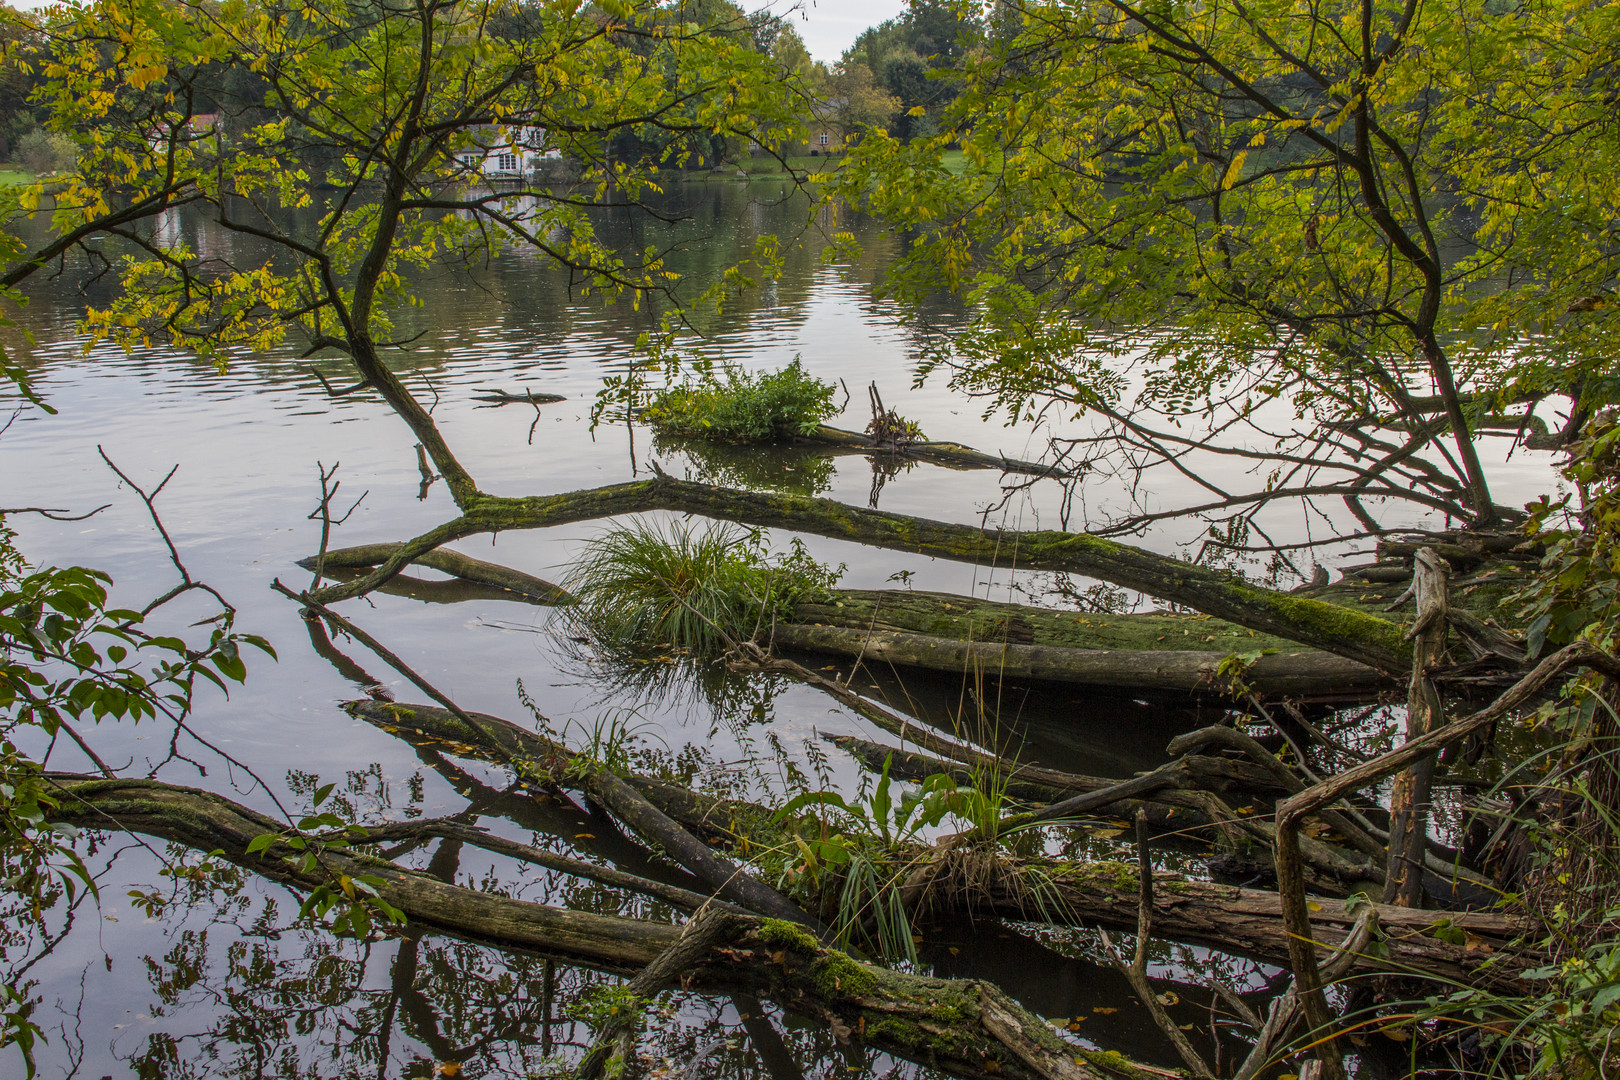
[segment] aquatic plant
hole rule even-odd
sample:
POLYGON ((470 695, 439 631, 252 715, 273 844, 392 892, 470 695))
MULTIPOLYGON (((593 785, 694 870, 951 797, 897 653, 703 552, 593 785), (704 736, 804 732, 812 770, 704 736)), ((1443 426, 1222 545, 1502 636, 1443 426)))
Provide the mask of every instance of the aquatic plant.
POLYGON ((729 366, 717 374, 711 367, 654 394, 641 417, 661 432, 724 442, 774 441, 811 433, 821 423, 839 411, 832 401, 835 386, 807 375, 798 357, 779 371, 751 374, 729 366))
POLYGON ((716 653, 732 643, 754 637, 779 611, 795 603, 824 595, 843 572, 815 561, 796 538, 787 554, 772 554, 762 532, 729 525, 637 522, 611 529, 596 538, 568 576, 568 588, 579 600, 566 613, 597 646, 617 649, 663 647, 700 655, 716 653))

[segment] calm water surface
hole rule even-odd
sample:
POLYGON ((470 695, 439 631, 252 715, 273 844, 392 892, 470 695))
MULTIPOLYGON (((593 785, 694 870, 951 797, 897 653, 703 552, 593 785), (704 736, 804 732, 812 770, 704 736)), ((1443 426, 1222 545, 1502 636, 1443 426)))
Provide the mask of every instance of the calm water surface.
MULTIPOLYGON (((34 561, 96 565, 115 575, 118 599, 137 603, 168 588, 174 572, 142 505, 101 462, 97 447, 148 487, 178 465, 158 507, 189 569, 240 608, 239 627, 269 637, 281 659, 251 659, 249 681, 228 699, 205 694, 192 727, 253 774, 190 742, 172 759, 168 732, 147 724, 96 731, 103 758, 272 809, 259 780, 290 806, 304 806, 315 784, 337 780, 352 811, 379 820, 473 810, 483 824, 519 839, 592 833, 584 849, 647 870, 609 823, 576 806, 544 806, 509 795, 504 773, 419 750, 337 710, 373 678, 407 701, 421 695, 355 644, 339 643, 364 672, 322 659, 292 604, 270 591, 270 581, 308 582, 294 563, 316 549, 317 465, 340 466, 343 505, 365 493, 333 545, 404 539, 455 515, 441 483, 421 500, 413 437, 372 393, 333 399, 293 351, 236 357, 225 370, 163 350, 85 349, 74 328, 86 300, 74 268, 39 283, 19 321, 34 337, 8 341, 60 415, 25 409, 0 440, 3 504, 108 510, 77 524, 13 518, 34 561)), ((465 1076, 527 1076, 590 1041, 565 1006, 599 975, 433 935, 340 946, 296 926, 294 896, 253 876, 155 919, 128 905, 127 890, 164 885, 155 856, 125 836, 100 843, 92 865, 108 868, 100 905, 81 903, 63 940, 19 976, 22 942, 5 944, 13 975, 42 997, 42 1076, 422 1077, 449 1061, 465 1076)), ((399 317, 400 337, 421 333, 399 366, 483 489, 504 494, 554 493, 643 477, 654 460, 674 475, 815 493, 865 506, 875 481, 866 459, 785 452, 691 455, 621 426, 589 430, 590 403, 604 375, 622 370, 658 312, 575 300, 555 271, 506 255, 475 275, 441 275, 421 283, 422 308, 399 317), (481 407, 471 395, 483 386, 566 394, 561 405, 481 407)), ((778 753, 801 763, 820 733, 877 732, 804 687, 756 681, 716 700, 683 683, 650 687, 579 653, 543 608, 479 597, 448 605, 380 593, 344 609, 463 706, 526 722, 519 682, 542 714, 579 736, 606 717, 633 725, 648 752, 687 756, 703 783, 725 783, 764 797, 778 753)), ((910 389, 925 336, 871 296, 886 247, 869 235, 868 264, 823 266, 815 239, 791 253, 783 279, 741 302, 700 346, 706 355, 752 368, 776 368, 798 355, 814 376, 844 380, 853 395, 840 426, 864 427, 867 382, 930 435, 1020 457, 1040 457, 1051 436, 1083 432, 1077 425, 1006 428, 940 384, 910 389)), ((1168 1065, 1175 1062, 1084 933, 1031 933, 986 925, 930 932, 925 967, 997 980, 1043 1016, 1086 1019, 1077 1037, 1168 1065)), ((926 1076, 926 1069, 838 1046, 828 1031, 744 999, 681 994, 643 1044, 679 1076, 926 1076)), ((1161 761, 1163 744, 1194 718, 1142 702, 1067 692, 1005 698, 1004 721, 1029 739, 1029 756, 1080 771, 1123 776, 1161 761)), ((795 229, 803 214, 769 184, 676 187, 669 200, 678 225, 610 218, 602 226, 625 243, 676 242, 673 265, 701 282, 767 232, 795 229)), ((1022 600, 1042 592, 1046 578, 804 538, 818 558, 848 564, 842 585, 881 588, 909 570, 911 586, 1022 600)), ((650 905, 444 842, 398 856, 462 882, 576 907, 664 917, 650 905)), ((1003 499, 998 475, 917 465, 882 484, 881 508, 971 523, 1003 499)), ((460 550, 555 580, 603 522, 466 540, 460 550)), ((1056 526, 1063 493, 1047 483, 997 509, 991 524, 1056 526)), ((958 704, 961 686, 886 678, 877 691, 939 718, 958 704)), ((160 226, 203 253, 252 254, 206 221, 175 215, 160 226)), ((1125 510, 1130 494, 1117 482, 1082 484, 1071 527, 1125 510)), ((1164 949, 1161 972, 1215 963, 1256 990, 1272 972, 1186 948, 1164 949)), ((1520 458, 1501 474, 1527 497, 1545 485, 1545 462, 1520 458)), ((1179 551, 1199 530, 1181 525, 1143 538, 1156 550, 1179 551)), ((1169 504, 1193 492, 1168 476, 1149 481, 1148 501, 1169 504)), ((836 754, 827 763, 835 783, 853 790, 858 772, 836 754)), ((1332 525, 1279 521, 1278 540, 1332 525)), ((316 362, 335 384, 349 380, 340 362, 316 362)), ((53 767, 85 764, 59 746, 53 767)))

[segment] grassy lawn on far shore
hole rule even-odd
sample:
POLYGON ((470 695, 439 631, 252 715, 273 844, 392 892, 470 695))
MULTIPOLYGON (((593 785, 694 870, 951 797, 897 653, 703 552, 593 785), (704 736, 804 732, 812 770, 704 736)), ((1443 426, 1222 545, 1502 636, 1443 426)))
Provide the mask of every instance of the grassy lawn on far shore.
POLYGON ((7 186, 33 183, 36 178, 33 174, 24 170, 9 166, 0 166, 0 186, 7 186))

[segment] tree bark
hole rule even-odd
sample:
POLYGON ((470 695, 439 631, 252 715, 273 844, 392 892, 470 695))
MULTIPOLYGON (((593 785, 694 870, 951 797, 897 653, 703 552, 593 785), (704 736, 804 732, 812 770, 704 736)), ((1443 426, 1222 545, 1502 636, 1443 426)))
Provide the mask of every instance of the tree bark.
MULTIPOLYGON (((1530 929, 1524 921, 1492 913, 1442 913, 1381 906, 1380 921, 1389 927, 1389 958, 1359 957, 1357 969, 1405 974, 1423 970, 1494 986, 1513 986, 1519 972, 1544 960, 1544 955, 1528 949, 1510 953, 1510 944, 1530 929), (1434 927, 1444 921, 1472 935, 1470 946, 1458 946, 1431 936, 1434 927)), ((1164 937, 1239 952, 1270 963, 1287 963, 1290 955, 1278 894, 1160 875, 1155 894, 1155 922, 1164 937)), ((1098 923, 1128 930, 1135 926, 1137 883, 1129 867, 1107 863, 1033 863, 1056 884, 1062 902, 1043 908, 1031 903, 1030 889, 1008 879, 970 905, 955 901, 946 909, 967 915, 973 911, 1023 920, 1057 919, 1068 924, 1098 923)), ((796 823, 772 824, 773 811, 753 803, 718 798, 633 774, 623 780, 694 834, 741 852, 796 823)), ((469 729, 445 709, 435 707, 360 701, 344 706, 354 715, 393 732, 414 731, 434 740, 480 744, 501 753, 544 759, 552 745, 541 737, 493 717, 470 714, 492 733, 469 729)), ((1306 932, 1341 936, 1353 920, 1339 900, 1309 901, 1306 932)))
POLYGON ((1050 465, 1008 458, 1002 455, 990 454, 957 443, 920 441, 897 449, 874 445, 870 437, 864 434, 822 425, 809 435, 795 438, 794 443, 827 446, 855 453, 903 458, 913 458, 950 468, 969 470, 997 469, 1003 472, 1045 477, 1068 477, 1073 472, 1050 465))
MULTIPOLYGON (((687 969, 682 982, 695 988, 739 991, 767 998, 890 1052, 969 1078, 1009 1077, 1018 1080, 1163 1080, 1163 1070, 1144 1071, 1121 1055, 1093 1053, 1063 1042, 1045 1024, 990 985, 973 981, 932 979, 870 966, 823 946, 801 928, 785 922, 735 914, 722 937, 687 969)), ((360 852, 327 850, 324 868, 304 875, 280 858, 290 850, 279 844, 260 854, 247 855, 246 846, 261 833, 282 833, 282 824, 214 793, 147 780, 104 780, 69 774, 49 774, 61 802, 53 817, 86 828, 123 828, 183 844, 201 851, 218 851, 231 862, 300 889, 329 882, 331 874, 372 875, 382 880, 378 892, 416 925, 622 974, 646 968, 681 939, 682 928, 638 919, 567 910, 462 888, 360 852)))
MULTIPOLYGON (((1444 722, 1443 706, 1427 672, 1444 660, 1448 627, 1446 564, 1432 550, 1424 549, 1415 553, 1413 589, 1417 605, 1417 620, 1409 634, 1414 640, 1414 655, 1407 700, 1406 738, 1409 742, 1422 737, 1444 722)), ((1432 785, 1438 756, 1424 756, 1396 776, 1392 787, 1388 852, 1383 902, 1419 907, 1423 897, 1423 876, 1432 785)))
POLYGON ((1254 630, 1312 646, 1394 674, 1409 669, 1411 652, 1398 624, 1357 610, 1231 580, 1205 568, 1098 537, 1054 531, 1013 531, 975 527, 850 506, 831 500, 781 494, 735 491, 661 476, 655 479, 549 496, 510 498, 480 495, 467 501, 464 515, 408 542, 372 575, 313 593, 323 604, 360 595, 394 575, 417 554, 453 540, 483 532, 542 527, 660 509, 810 533, 958 561, 1070 572, 1093 577, 1181 604, 1254 630))
MULTIPOLYGON (((1180 650, 1086 650, 990 641, 963 641, 911 633, 797 624, 778 624, 771 630, 776 644, 784 648, 842 656, 957 675, 980 674, 1006 680, 1041 682, 1217 697, 1230 695, 1230 685, 1216 673, 1226 653, 1180 650)), ((1395 683, 1376 668, 1326 652, 1298 649, 1262 656, 1243 673, 1243 681, 1256 692, 1320 702, 1354 703, 1374 700, 1395 683)))
MULTIPOLYGON (((564 605, 573 603, 574 598, 565 590, 544 580, 504 566, 477 559, 447 548, 440 547, 409 557, 409 563, 434 569, 465 581, 504 590, 543 605, 564 605)), ((404 544, 384 542, 330 550, 325 554, 325 569, 360 569, 374 567, 399 554, 404 544)), ((299 561, 298 565, 308 570, 315 570, 316 557, 312 556, 299 561)))

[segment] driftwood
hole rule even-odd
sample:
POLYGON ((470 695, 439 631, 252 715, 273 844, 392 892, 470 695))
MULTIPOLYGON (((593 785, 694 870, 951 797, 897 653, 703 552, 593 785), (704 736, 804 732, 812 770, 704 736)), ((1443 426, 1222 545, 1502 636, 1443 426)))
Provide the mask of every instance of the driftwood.
MULTIPOLYGON (((1429 669, 1443 663, 1448 629, 1447 592, 1448 566, 1432 549, 1420 549, 1415 555, 1413 581, 1409 590, 1416 598, 1418 617, 1408 634, 1414 641, 1414 657, 1407 698, 1406 741, 1417 739, 1444 723, 1444 710, 1438 692, 1429 677, 1429 669)), ((1423 897, 1423 856, 1425 851, 1430 800, 1438 757, 1429 755, 1397 774, 1391 788, 1388 857, 1383 901, 1418 907, 1423 897)))
POLYGON ((950 468, 969 470, 996 469, 1003 472, 1044 477, 1068 477, 1074 475, 1073 471, 1054 465, 1009 458, 1001 455, 989 454, 954 442, 934 442, 923 440, 897 445, 875 443, 869 435, 822 425, 809 434, 795 437, 794 443, 826 447, 855 453, 911 458, 950 468))
MULTIPOLYGON (((787 649, 863 658, 868 661, 953 674, 976 673, 1012 681, 1048 682, 1119 688, 1131 691, 1217 696, 1230 694, 1230 684, 1216 673, 1227 653, 1183 650, 1138 650, 1078 649, 988 641, 963 641, 911 633, 797 624, 778 624, 772 629, 775 643, 787 649)), ((1380 671, 1359 662, 1317 650, 1295 650, 1261 656, 1243 672, 1243 681, 1258 692, 1317 702, 1357 702, 1373 700, 1395 684, 1380 671)))
MULTIPOLYGON (((440 547, 412 556, 410 563, 437 570, 464 581, 513 593, 518 598, 544 605, 564 605, 573 603, 573 597, 565 590, 553 584, 511 568, 477 559, 447 548, 440 547)), ((392 558, 401 548, 401 544, 384 542, 337 549, 325 552, 324 569, 354 570, 374 567, 392 558)), ((299 561, 298 565, 306 569, 314 570, 318 557, 312 556, 299 561)))
POLYGON ((531 390, 526 390, 520 394, 497 388, 482 388, 473 395, 473 400, 499 405, 514 403, 539 404, 557 403, 566 400, 566 396, 549 393, 537 393, 531 390))
MULTIPOLYGON (((1364 955, 1357 959, 1357 971, 1431 972, 1440 977, 1465 978, 1482 985, 1512 985, 1520 972, 1543 958, 1532 951, 1519 959, 1512 943, 1530 928, 1521 920, 1493 913, 1444 913, 1380 906, 1377 914, 1389 933, 1387 957, 1364 955), (1469 936, 1469 946, 1460 946, 1435 936, 1436 928, 1456 926, 1469 936)), ((1183 879, 1171 873, 1156 876, 1154 923, 1165 937, 1239 953, 1272 963, 1286 963, 1289 956, 1279 897, 1275 893, 1183 879)), ((1133 869, 1114 863, 1079 864, 1040 862, 1018 864, 1052 882, 1060 902, 1037 909, 1023 880, 1009 876, 977 894, 973 904, 950 910, 1028 920, 1058 917, 1066 922, 1132 929, 1135 925, 1137 883, 1133 869)), ((473 713, 480 726, 471 729, 443 708, 360 701, 346 704, 347 711, 386 730, 457 744, 480 746, 506 760, 545 760, 551 740, 502 720, 473 713)), ((622 779, 687 830, 716 844, 742 850, 792 823, 772 824, 772 810, 740 800, 720 799, 632 773, 622 779)), ((1311 901, 1306 932, 1320 942, 1339 941, 1353 921, 1340 900, 1311 901)), ((933 891, 937 903, 952 899, 951 889, 933 891)))
POLYGON ((318 590, 313 596, 326 603, 361 595, 388 580, 423 553, 458 539, 484 532, 541 527, 660 509, 805 532, 960 561, 1064 571, 1093 577, 1184 605, 1262 633, 1272 634, 1396 674, 1410 669, 1411 650, 1400 625, 1370 613, 1231 580, 1212 570, 1103 538, 1055 531, 1012 531, 988 529, 857 507, 835 501, 783 494, 736 491, 659 476, 653 479, 555 495, 512 498, 482 495, 465 499, 466 513, 402 544, 366 577, 318 590))
MULTIPOLYGON (((988 983, 925 978, 868 965, 821 945, 800 927, 779 921, 729 914, 684 971, 683 983, 694 988, 730 990, 772 1000, 873 1046, 967 1077, 1057 1080, 1163 1080, 1164 1070, 1143 1070, 1121 1055, 1090 1052, 1064 1042, 1044 1023, 988 983)), ((682 928, 645 920, 568 910, 459 887, 364 853, 328 849, 316 870, 304 874, 280 858, 291 850, 278 843, 259 855, 247 855, 247 846, 262 833, 282 833, 281 823, 213 793, 148 780, 98 779, 69 774, 50 774, 60 804, 52 816, 85 828, 121 828, 216 853, 236 864, 301 889, 326 884, 338 875, 370 875, 381 881, 377 892, 419 926, 622 974, 645 970, 682 939, 682 928)))

